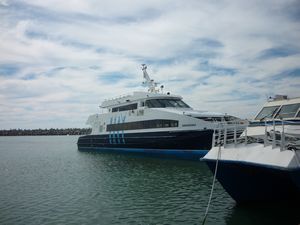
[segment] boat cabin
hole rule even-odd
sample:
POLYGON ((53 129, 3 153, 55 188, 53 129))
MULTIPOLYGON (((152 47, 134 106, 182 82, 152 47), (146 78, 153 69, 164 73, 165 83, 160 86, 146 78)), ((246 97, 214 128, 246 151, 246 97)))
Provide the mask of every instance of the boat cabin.
POLYGON ((256 116, 254 120, 257 121, 261 121, 267 119, 285 119, 283 120, 292 119, 300 119, 300 97, 294 98, 287 98, 287 96, 283 96, 279 95, 281 96, 277 96, 266 103, 259 113, 256 116))

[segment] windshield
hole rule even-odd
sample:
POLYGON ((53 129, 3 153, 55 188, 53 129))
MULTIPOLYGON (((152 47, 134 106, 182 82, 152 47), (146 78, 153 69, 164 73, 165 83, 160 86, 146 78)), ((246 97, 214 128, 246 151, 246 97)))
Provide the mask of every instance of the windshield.
POLYGON ((276 116, 276 118, 293 118, 298 110, 300 106, 300 104, 289 104, 291 105, 286 105, 282 106, 279 112, 276 116))
POLYGON ((168 107, 183 108, 191 108, 188 105, 181 100, 179 99, 152 99, 150 100, 146 100, 146 106, 150 108, 164 108, 168 107))
POLYGON ((279 106, 273 106, 269 107, 264 107, 261 111, 257 116, 255 119, 256 120, 260 120, 270 118, 272 118, 276 112, 278 110, 279 106))

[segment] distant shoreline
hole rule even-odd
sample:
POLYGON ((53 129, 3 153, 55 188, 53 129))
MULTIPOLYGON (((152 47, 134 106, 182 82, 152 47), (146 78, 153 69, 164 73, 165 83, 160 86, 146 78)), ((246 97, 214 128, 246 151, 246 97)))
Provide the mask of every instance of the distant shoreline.
POLYGON ((64 128, 60 129, 54 128, 50 128, 52 129, 16 129, 4 130, 0 130, 0 136, 32 136, 51 135, 83 135, 90 134, 91 132, 91 128, 64 128))

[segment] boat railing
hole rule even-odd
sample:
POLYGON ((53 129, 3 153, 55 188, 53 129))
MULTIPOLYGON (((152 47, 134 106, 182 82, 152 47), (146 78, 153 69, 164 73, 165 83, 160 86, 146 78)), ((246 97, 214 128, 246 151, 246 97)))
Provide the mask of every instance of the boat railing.
POLYGON ((250 124, 244 124, 236 123, 232 124, 222 123, 219 124, 214 131, 213 138, 212 146, 217 146, 222 145, 225 149, 228 144, 236 146, 238 144, 244 143, 246 145, 252 143, 263 143, 265 147, 270 145, 274 148, 280 147, 281 151, 288 149, 300 150, 300 138, 294 135, 286 133, 286 126, 296 124, 292 121, 288 121, 280 119, 275 120, 265 120, 264 131, 264 135, 260 136, 248 136, 247 131, 247 126, 250 124), (239 134, 242 129, 244 131, 242 135, 239 134))
POLYGON ((124 94, 119 96, 107 99, 104 99, 104 102, 113 101, 122 99, 127 98, 132 96, 132 94, 128 93, 129 94, 124 94))
POLYGON ((214 130, 212 142, 212 146, 222 145, 225 146, 229 143, 235 143, 235 145, 238 143, 242 134, 246 129, 249 124, 247 121, 236 120, 234 121, 227 122, 227 121, 217 123, 216 127, 214 130))
POLYGON ((271 124, 269 121, 265 121, 265 127, 264 138, 263 140, 264 146, 272 145, 272 148, 275 148, 279 146, 281 151, 285 150, 286 149, 293 149, 297 150, 300 149, 300 139, 294 135, 286 133, 286 126, 292 125, 296 124, 296 123, 292 121, 288 121, 280 119, 276 119, 278 120, 271 120, 271 124))

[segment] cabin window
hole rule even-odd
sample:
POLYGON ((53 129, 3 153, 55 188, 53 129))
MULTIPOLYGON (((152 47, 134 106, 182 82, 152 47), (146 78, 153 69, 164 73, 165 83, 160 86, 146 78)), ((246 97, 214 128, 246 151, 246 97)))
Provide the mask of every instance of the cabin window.
POLYGON ((112 107, 112 112, 125 111, 137 109, 137 103, 133 103, 135 104, 126 105, 113 108, 112 107))
POLYGON ((273 117, 277 111, 280 106, 272 106, 270 107, 264 107, 256 117, 255 120, 260 120, 273 118, 273 117))
POLYGON ((178 121, 174 120, 146 120, 148 121, 143 121, 131 122, 116 124, 111 124, 107 125, 107 131, 111 131, 130 130, 144 129, 163 128, 174 127, 178 127, 178 121))
POLYGON ((168 107, 183 108, 190 108, 189 106, 180 99, 152 99, 150 100, 146 100, 146 106, 150 108, 164 108, 168 107))
POLYGON ((300 111, 299 111, 296 117, 300 117, 300 111))
POLYGON ((221 122, 222 121, 222 117, 195 117, 197 118, 205 121, 214 122, 221 122))
POLYGON ((291 118, 295 117, 295 115, 298 110, 300 106, 299 102, 298 104, 283 105, 276 116, 276 118, 291 118))
POLYGON ((238 120, 238 118, 233 116, 225 116, 223 117, 196 117, 196 118, 204 120, 204 121, 215 122, 228 121, 226 122, 230 121, 234 121, 238 120))

